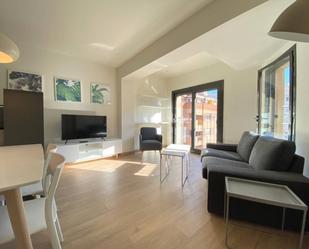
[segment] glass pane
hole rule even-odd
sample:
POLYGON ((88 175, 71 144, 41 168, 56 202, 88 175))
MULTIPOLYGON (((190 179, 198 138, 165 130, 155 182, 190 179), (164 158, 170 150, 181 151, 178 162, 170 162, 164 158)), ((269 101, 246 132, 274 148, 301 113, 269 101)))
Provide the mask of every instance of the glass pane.
POLYGON ((192 122, 192 94, 184 94, 176 97, 176 119, 175 140, 176 144, 182 144, 191 145, 192 141, 191 142, 192 122))
POLYGON ((289 56, 281 61, 269 68, 263 71, 261 79, 260 92, 260 128, 260 132, 262 135, 266 135, 284 139, 290 139, 291 133, 291 97, 292 99, 290 88, 291 90, 290 73, 290 65, 289 56))
POLYGON ((217 116, 218 108, 217 103, 218 105, 218 92, 217 88, 212 90, 209 90, 196 93, 195 106, 195 134, 194 138, 195 144, 195 149, 201 150, 201 149, 205 148, 207 143, 217 143, 217 116))

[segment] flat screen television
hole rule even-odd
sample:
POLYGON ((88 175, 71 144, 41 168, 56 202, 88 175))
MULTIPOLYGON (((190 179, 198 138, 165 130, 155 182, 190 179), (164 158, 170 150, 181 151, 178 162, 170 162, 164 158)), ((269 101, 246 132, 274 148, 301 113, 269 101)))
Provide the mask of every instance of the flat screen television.
POLYGON ((76 115, 66 114, 62 114, 62 140, 78 139, 95 138, 102 138, 106 137, 107 133, 107 120, 106 116, 76 115))

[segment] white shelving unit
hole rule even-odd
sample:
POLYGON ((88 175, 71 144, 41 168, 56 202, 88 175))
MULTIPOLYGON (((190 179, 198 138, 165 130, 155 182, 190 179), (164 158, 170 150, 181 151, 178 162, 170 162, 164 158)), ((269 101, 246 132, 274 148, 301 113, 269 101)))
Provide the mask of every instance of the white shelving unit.
POLYGON ((64 143, 60 143, 56 144, 57 148, 57 152, 63 155, 68 163, 72 163, 77 162, 93 160, 102 158, 106 157, 117 156, 122 153, 122 139, 107 139, 105 140, 93 140, 86 142, 70 142, 66 144, 64 143))
POLYGON ((171 113, 170 100, 169 98, 150 95, 137 95, 136 104, 135 123, 136 127, 135 142, 135 147, 138 148, 139 144, 139 133, 141 127, 156 127, 158 133, 163 135, 163 143, 164 145, 168 144, 169 140, 170 129, 171 119, 171 113))
POLYGON ((143 125, 143 124, 148 125, 162 125, 169 124, 170 122, 170 116, 171 111, 169 99, 167 98, 149 95, 137 95, 136 108, 136 114, 135 123, 143 125))

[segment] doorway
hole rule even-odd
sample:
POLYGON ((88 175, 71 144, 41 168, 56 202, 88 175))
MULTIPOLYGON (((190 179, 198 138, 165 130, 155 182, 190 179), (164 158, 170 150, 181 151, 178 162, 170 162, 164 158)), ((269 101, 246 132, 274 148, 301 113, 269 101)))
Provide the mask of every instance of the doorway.
POLYGON ((207 143, 213 143, 222 142, 223 132, 223 102, 224 80, 220 81, 209 83, 188 88, 177 90, 172 92, 173 114, 173 143, 190 145, 193 152, 200 153, 201 150, 206 147, 207 143))

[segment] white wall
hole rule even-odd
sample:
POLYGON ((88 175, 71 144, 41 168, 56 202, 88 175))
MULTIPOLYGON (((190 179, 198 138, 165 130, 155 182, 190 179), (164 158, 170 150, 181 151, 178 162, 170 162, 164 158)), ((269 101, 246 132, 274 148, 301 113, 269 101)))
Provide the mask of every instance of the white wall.
POLYGON ((227 143, 237 143, 243 131, 248 130, 255 131, 256 127, 255 116, 257 112, 257 68, 253 68, 239 71, 233 69, 223 63, 217 63, 217 64, 207 67, 182 75, 168 79, 167 80, 167 84, 171 91, 188 87, 212 82, 220 80, 224 80, 224 116, 223 141, 227 143))
POLYGON ((45 116, 45 138, 46 142, 53 140, 58 140, 60 137, 60 114, 62 110, 67 113, 74 112, 94 113, 103 115, 107 115, 108 121, 108 132, 110 136, 117 136, 116 119, 117 98, 116 94, 115 73, 115 69, 87 61, 83 61, 55 53, 29 47, 23 46, 17 41, 20 49, 20 57, 17 62, 10 64, 0 64, 0 103, 3 104, 3 93, 2 89, 7 87, 7 70, 11 69, 38 73, 43 75, 43 84, 45 116), (59 76, 81 80, 82 94, 82 103, 74 103, 56 102, 54 99, 54 76, 59 76), (90 82, 101 82, 110 86, 112 91, 112 96, 111 105, 106 105, 90 104, 90 82), (55 123, 55 115, 48 115, 52 112, 58 112, 59 119, 55 123))
POLYGON ((309 72, 308 68, 309 62, 309 44, 303 44, 299 43, 297 46, 297 80, 296 84, 297 89, 296 98, 297 99, 296 104, 296 143, 297 153, 298 153, 306 158, 304 174, 309 178, 309 115, 309 72))
MULTIPOLYGON (((146 103, 149 98, 146 96, 153 96, 155 102, 157 97, 159 102, 161 98, 170 98, 169 92, 163 79, 153 76, 140 79, 130 79, 126 78, 122 80, 121 94, 122 98, 122 129, 123 151, 127 152, 134 151, 139 149, 139 142, 138 137, 140 128, 149 126, 152 127, 156 127, 161 130, 163 137, 163 144, 167 144, 170 131, 170 124, 153 123, 143 122, 138 118, 145 117, 146 119, 153 116, 155 111, 156 113, 161 112, 168 112, 168 117, 164 118, 165 120, 170 118, 170 110, 164 110, 153 108, 148 108, 147 105, 152 105, 152 103, 146 103), (144 95, 147 99, 142 99, 144 95), (146 108, 140 106, 144 104, 146 108)), ((151 97, 149 101, 153 101, 151 97)), ((169 100, 167 105, 170 105, 169 100)))
POLYGON ((135 149, 135 134, 136 128, 135 119, 135 115, 136 109, 135 111, 136 103, 136 94, 137 84, 135 80, 128 80, 124 79, 123 81, 122 79, 121 90, 121 96, 122 100, 121 102, 122 106, 121 110, 122 112, 121 116, 122 116, 121 122, 122 120, 122 127, 121 125, 122 131, 123 151, 126 152, 134 151, 135 149))

